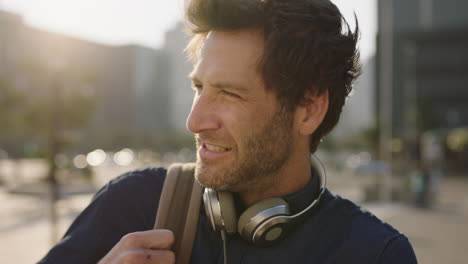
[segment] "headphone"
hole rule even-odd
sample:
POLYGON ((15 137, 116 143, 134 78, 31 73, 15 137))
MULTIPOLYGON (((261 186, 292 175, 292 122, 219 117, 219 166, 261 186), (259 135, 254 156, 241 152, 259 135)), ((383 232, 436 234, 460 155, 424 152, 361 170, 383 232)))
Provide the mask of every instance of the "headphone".
POLYGON ((300 212, 294 215, 290 215, 289 205, 284 199, 276 197, 259 201, 244 211, 238 219, 237 216, 234 200, 232 193, 223 191, 218 191, 209 188, 205 188, 203 199, 207 216, 215 232, 220 231, 224 237, 224 233, 231 234, 238 233, 246 240, 256 246, 269 246, 284 237, 289 226, 297 219, 305 214, 317 205, 321 199, 326 187, 326 173, 323 165, 315 155, 311 155, 311 165, 317 170, 320 183, 320 191, 318 196, 310 205, 300 212))

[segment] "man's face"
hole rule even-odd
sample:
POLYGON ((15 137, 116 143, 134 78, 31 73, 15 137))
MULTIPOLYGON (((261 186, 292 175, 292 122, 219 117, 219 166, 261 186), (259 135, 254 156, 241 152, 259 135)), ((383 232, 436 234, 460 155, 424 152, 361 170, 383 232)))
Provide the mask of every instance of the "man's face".
POLYGON ((191 76, 193 81, 193 86, 196 91, 191 112, 187 121, 188 128, 195 134, 197 147, 197 168, 195 172, 196 178, 202 185, 219 190, 224 190, 240 192, 254 188, 260 190, 267 187, 273 183, 278 172, 288 160, 293 146, 294 137, 291 131, 293 122, 293 114, 282 111, 280 106, 274 94, 266 90, 263 81, 257 71, 258 60, 263 52, 263 43, 260 33, 253 31, 240 31, 236 32, 211 32, 204 42, 200 57, 191 76))

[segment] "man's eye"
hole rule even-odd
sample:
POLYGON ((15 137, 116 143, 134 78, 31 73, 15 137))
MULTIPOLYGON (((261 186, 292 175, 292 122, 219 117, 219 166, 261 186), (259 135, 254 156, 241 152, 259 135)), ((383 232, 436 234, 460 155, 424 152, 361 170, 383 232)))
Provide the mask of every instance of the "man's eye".
POLYGON ((240 98, 240 96, 236 94, 229 92, 225 90, 221 90, 223 91, 221 92, 227 96, 235 98, 240 98))

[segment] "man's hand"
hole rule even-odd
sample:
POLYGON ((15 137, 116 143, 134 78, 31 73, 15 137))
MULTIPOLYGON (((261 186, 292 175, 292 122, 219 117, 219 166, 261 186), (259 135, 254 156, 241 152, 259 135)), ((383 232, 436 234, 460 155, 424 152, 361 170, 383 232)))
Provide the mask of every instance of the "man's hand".
POLYGON ((158 230, 153 230, 131 233, 124 236, 98 264, 108 264, 131 263, 140 264, 147 263, 168 264, 175 263, 175 255, 170 249, 174 241, 174 237, 172 231, 160 229, 158 230))

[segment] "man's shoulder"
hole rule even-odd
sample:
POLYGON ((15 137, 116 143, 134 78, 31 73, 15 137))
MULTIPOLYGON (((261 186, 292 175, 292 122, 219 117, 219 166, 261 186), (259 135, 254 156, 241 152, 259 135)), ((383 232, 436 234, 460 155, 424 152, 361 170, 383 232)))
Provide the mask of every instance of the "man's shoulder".
MULTIPOLYGON (((367 257, 382 261, 391 257, 406 259, 415 259, 412 247, 405 235, 400 232, 389 224, 383 221, 367 210, 351 201, 327 191, 324 198, 324 201, 318 221, 321 222, 320 226, 326 226, 324 236, 330 236, 335 237, 336 241, 339 245, 342 256, 349 256, 351 259, 357 256, 361 252, 365 253, 367 257)), ((414 263, 410 261, 401 263, 414 263)))
POLYGON ((163 182, 167 172, 164 167, 147 167, 144 168, 132 170, 120 175, 109 182, 109 184, 116 186, 122 186, 133 185, 163 182))
MULTIPOLYGON (((400 234, 400 232, 389 224, 383 221, 366 209, 358 205, 353 202, 338 195, 333 194, 330 192, 326 192, 322 211, 327 218, 339 218, 338 223, 346 222, 350 232, 361 232, 366 231, 365 233, 372 236, 372 235, 391 236, 400 234)), ((361 233, 360 237, 362 237, 361 233)))
POLYGON ((117 224, 125 226, 125 232, 127 233, 151 228, 154 221, 158 203, 160 198, 166 174, 166 169, 162 168, 152 167, 148 168, 133 170, 120 175, 110 181, 99 190, 95 195, 89 207, 95 208, 103 220, 104 223, 121 215, 124 219, 133 218, 133 223, 129 223, 128 220, 122 221, 117 224))
POLYGON ((96 193, 93 200, 98 200, 110 202, 146 200, 149 197, 160 194, 166 174, 166 169, 161 167, 149 167, 141 169, 129 171, 123 174, 122 174, 111 180, 96 193))
POLYGON ((166 173, 165 168, 145 168, 145 169, 130 171, 115 178, 102 187, 94 196, 93 200, 75 220, 60 243, 56 245, 40 263, 95 263, 100 259, 126 234, 133 232, 147 230, 153 228, 157 205, 166 173))

